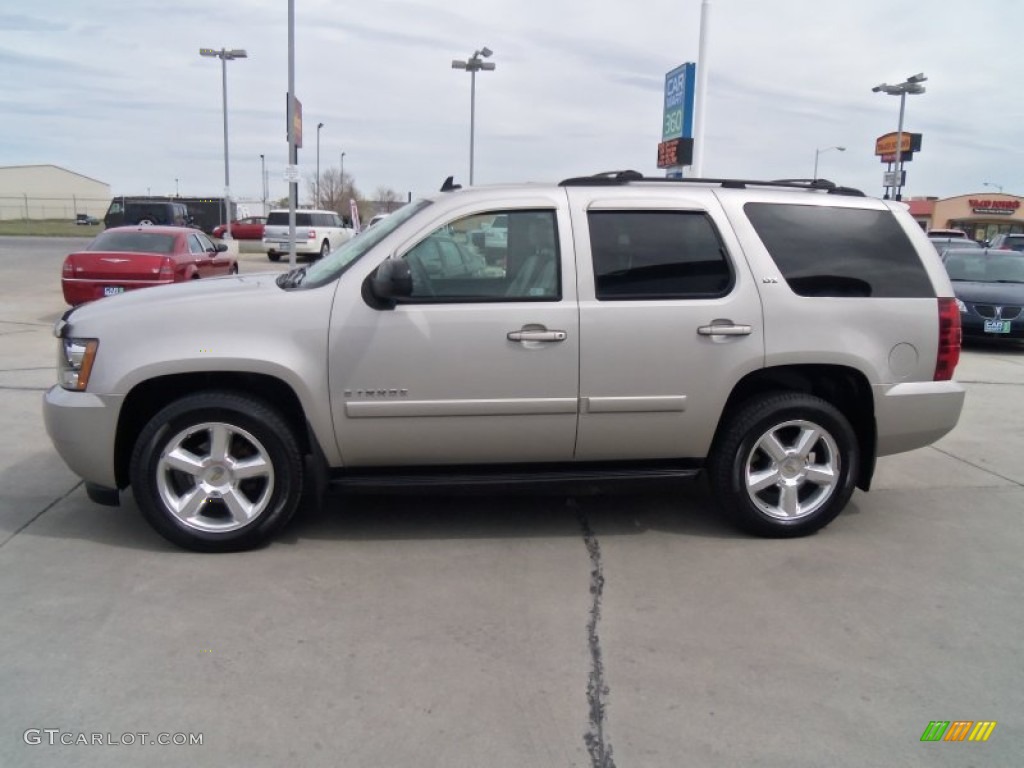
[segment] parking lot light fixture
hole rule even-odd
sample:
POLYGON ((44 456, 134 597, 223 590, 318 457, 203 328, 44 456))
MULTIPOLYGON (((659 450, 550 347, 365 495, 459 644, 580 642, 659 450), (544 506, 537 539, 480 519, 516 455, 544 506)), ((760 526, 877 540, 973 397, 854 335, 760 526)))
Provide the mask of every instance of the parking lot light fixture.
POLYGON ((247 52, 243 49, 223 49, 201 48, 200 55, 204 57, 212 57, 219 58, 222 63, 222 98, 223 120, 224 160, 224 200, 226 229, 224 239, 232 240, 231 227, 231 205, 229 163, 228 126, 226 64, 228 60, 247 58, 247 52))
POLYGON ((815 155, 813 179, 817 179, 818 175, 818 163, 820 154, 832 150, 836 150, 841 152, 845 152, 846 148, 842 146, 831 146, 824 148, 817 148, 815 151, 815 155))
POLYGON ((872 88, 872 92, 881 93, 900 96, 900 107, 896 146, 894 199, 901 200, 903 156, 902 145, 903 128, 905 108, 905 99, 907 94, 916 95, 924 93, 926 89, 921 83, 928 79, 922 72, 909 77, 902 83, 891 85, 883 83, 872 88))
POLYGON ((990 187, 997 189, 999 194, 1003 194, 1003 185, 998 184, 989 182, 983 182, 983 186, 990 187))
POLYGON ((475 123, 475 76, 478 71, 493 71, 496 67, 495 63, 483 61, 481 57, 488 58, 494 54, 492 50, 485 46, 473 54, 467 61, 453 60, 451 65, 453 69, 465 70, 471 74, 471 105, 469 175, 469 183, 472 187, 474 180, 474 145, 475 123))
POLYGON ((317 126, 317 141, 316 164, 316 208, 319 209, 321 205, 320 186, 320 133, 322 128, 324 127, 324 123, 320 122, 317 126))

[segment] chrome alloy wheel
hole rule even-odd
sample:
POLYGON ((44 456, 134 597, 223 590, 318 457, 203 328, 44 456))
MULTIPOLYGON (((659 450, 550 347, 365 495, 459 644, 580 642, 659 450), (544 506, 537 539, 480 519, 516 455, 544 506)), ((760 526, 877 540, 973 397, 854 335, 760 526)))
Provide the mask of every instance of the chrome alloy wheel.
POLYGON ((168 510, 184 525, 195 530, 214 533, 226 533, 248 525, 267 509, 274 491, 274 469, 269 455, 263 444, 247 431, 239 427, 221 422, 207 422, 191 426, 169 439, 156 465, 156 483, 159 495, 168 510))
POLYGON ((778 520, 795 520, 811 515, 825 504, 835 491, 840 473, 840 451, 834 438, 821 426, 805 420, 793 420, 775 425, 758 438, 747 457, 744 468, 744 479, 748 495, 752 503, 765 515, 778 520))

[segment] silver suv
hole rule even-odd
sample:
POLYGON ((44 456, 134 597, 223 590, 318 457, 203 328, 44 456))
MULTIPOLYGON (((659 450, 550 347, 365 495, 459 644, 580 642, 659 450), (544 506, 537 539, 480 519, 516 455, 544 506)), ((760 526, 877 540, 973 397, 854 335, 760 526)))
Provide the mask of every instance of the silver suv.
POLYGON ((868 490, 877 457, 926 446, 953 429, 959 417, 965 392, 952 378, 959 356, 960 318, 951 285, 933 247, 903 205, 869 198, 831 183, 645 179, 633 171, 546 184, 455 189, 407 205, 320 261, 284 274, 243 275, 131 292, 70 310, 57 325, 60 382, 45 395, 45 422, 56 448, 96 502, 113 503, 129 484, 144 516, 165 538, 191 549, 220 551, 258 546, 280 530, 301 504, 316 501, 327 480, 366 486, 541 484, 694 477, 703 471, 723 512, 744 529, 759 535, 785 537, 812 533, 838 516, 856 487, 868 490), (473 236, 501 215, 508 222, 503 254, 486 260, 473 236))

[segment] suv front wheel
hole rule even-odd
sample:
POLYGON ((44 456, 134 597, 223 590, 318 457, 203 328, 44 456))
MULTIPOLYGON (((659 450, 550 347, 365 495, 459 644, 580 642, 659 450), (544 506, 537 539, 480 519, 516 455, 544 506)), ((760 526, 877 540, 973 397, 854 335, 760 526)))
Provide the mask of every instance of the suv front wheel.
POLYGON ((303 485, 302 455, 293 429, 276 411, 260 400, 234 393, 212 391, 184 397, 159 411, 142 430, 132 453, 130 473, 135 499, 148 522, 169 541, 195 551, 231 551, 255 548, 269 539, 288 522, 298 507, 303 485))
POLYGON ((777 393, 757 398, 743 405, 725 425, 708 460, 708 479, 722 509, 739 527, 758 535, 770 537, 797 537, 817 531, 833 520, 844 508, 853 492, 859 464, 859 446, 851 425, 841 412, 825 400, 801 393, 777 393))

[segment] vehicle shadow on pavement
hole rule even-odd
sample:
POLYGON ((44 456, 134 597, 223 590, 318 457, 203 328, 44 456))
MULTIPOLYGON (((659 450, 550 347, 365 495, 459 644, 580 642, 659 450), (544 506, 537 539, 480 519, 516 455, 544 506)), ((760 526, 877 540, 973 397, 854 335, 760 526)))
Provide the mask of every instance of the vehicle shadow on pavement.
POLYGON ((679 491, 652 493, 613 492, 571 495, 564 493, 491 495, 476 494, 384 495, 378 496, 335 490, 329 491, 322 509, 304 508, 276 541, 300 544, 303 539, 371 540, 579 537, 583 518, 595 534, 607 536, 634 535, 651 531, 720 538, 740 537, 718 513, 708 491, 699 483, 682 485, 679 491))
MULTIPOLYGON (((303 541, 383 541, 465 539, 525 539, 581 536, 583 520, 596 536, 625 536, 654 532, 725 539, 745 537, 722 519, 704 482, 682 483, 677 489, 657 493, 597 492, 571 495, 564 493, 450 493, 375 495, 330 488, 320 509, 308 505, 300 509, 291 523, 271 541, 269 547, 283 545, 301 546, 303 541)), ((122 492, 120 507, 107 507, 91 502, 80 482, 66 490, 54 488, 50 494, 1 498, 4 514, 0 516, 0 541, 25 536, 87 541, 117 548, 174 553, 183 551, 163 539, 145 522, 130 491, 122 492)))

